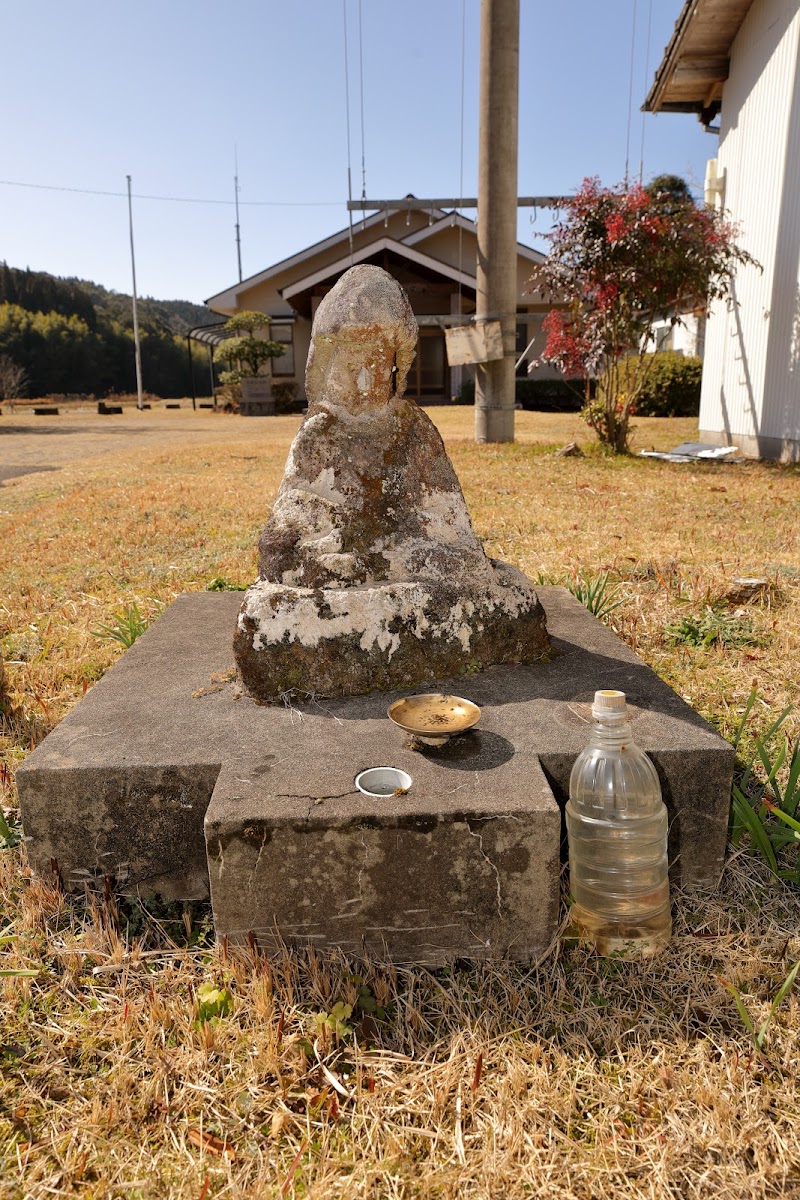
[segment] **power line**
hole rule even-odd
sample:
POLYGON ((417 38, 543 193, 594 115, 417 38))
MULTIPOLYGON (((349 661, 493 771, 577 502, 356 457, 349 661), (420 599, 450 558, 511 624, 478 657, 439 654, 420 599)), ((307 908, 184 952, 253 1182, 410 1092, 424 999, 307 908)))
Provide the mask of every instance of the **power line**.
MULTIPOLYGON (((462 0, 461 23, 461 84, 460 107, 460 156, 459 179, 459 196, 463 201, 464 185, 464 144, 465 122, 465 70, 466 48, 466 0, 462 0)), ((462 312, 462 285, 461 278, 462 268, 463 228, 460 221, 458 227, 458 268, 459 272, 458 287, 458 313, 462 312)))
POLYGON ((628 105, 626 141, 625 174, 625 186, 628 187, 631 132, 634 73, 634 57, 636 36, 637 0, 632 0, 632 25, 628 105))
MULTIPOLYGON (((0 186, 16 187, 76 194, 121 198, 127 198, 127 192, 73 187, 6 180, 0 180, 0 186)), ((235 206, 235 200, 184 197, 146 194, 134 194, 133 199, 142 200, 194 204, 219 205, 235 206)), ((340 207, 343 201, 254 201, 240 200, 241 206, 262 207, 340 207)))
POLYGON ((361 0, 359 0, 358 5, 359 56, 360 98, 361 147, 362 189, 362 199, 366 199, 365 137, 364 92, 363 55, 362 18, 362 7, 361 0))
MULTIPOLYGON (((346 131, 347 158, 348 202, 352 201, 351 145, 350 118, 349 69, 347 11, 347 0, 343 0, 344 44, 345 88, 345 103, 346 111, 345 115, 346 131)), ((351 267, 354 261, 354 241, 352 209, 348 207, 349 223, 349 246, 351 267)))
MULTIPOLYGON (((649 83, 650 53, 651 37, 652 15, 652 0, 649 0, 645 61, 645 88, 649 83)), ((643 176, 645 137, 647 113, 642 112, 639 174, 639 184, 642 184, 643 176)))

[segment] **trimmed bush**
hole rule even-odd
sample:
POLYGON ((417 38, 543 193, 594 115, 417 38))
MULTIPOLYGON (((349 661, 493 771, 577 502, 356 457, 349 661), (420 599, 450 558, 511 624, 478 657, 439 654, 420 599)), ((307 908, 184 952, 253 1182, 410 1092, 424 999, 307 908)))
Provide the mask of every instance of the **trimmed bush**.
POLYGON ((643 390, 637 402, 636 411, 641 416, 699 416, 702 367, 702 360, 695 356, 688 356, 672 351, 665 351, 656 354, 649 370, 643 390))
MULTIPOLYGON (((527 411, 554 412, 579 412, 584 403, 585 387, 583 379, 543 379, 517 378, 515 387, 516 403, 527 411)), ((474 381, 468 380, 462 386, 458 397, 454 403, 474 405, 475 390, 474 381)))
MULTIPOLYGON (((672 351, 657 352, 650 364, 643 389, 636 403, 635 409, 636 415, 666 417, 699 415, 702 362, 700 358, 672 351)), ((630 362, 632 370, 636 359, 632 358, 619 364, 619 387, 626 392, 628 378, 626 363, 630 362)), ((602 395, 603 389, 602 383, 600 389, 602 395)))
POLYGON ((275 410, 278 415, 295 413, 300 411, 305 405, 305 401, 299 402, 297 398, 297 384, 292 381, 273 382, 272 393, 275 402, 275 410))

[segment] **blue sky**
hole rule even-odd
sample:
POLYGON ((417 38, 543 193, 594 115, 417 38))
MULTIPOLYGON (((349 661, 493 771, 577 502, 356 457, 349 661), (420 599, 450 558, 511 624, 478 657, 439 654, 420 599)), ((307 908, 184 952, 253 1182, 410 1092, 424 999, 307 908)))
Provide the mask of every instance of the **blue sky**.
MULTIPOLYGON (((208 0, 72 0, 0 0, 5 117, 0 138, 0 255, 8 264, 92 279, 118 291, 131 290, 125 175, 132 175, 139 294, 200 301, 237 280, 233 199, 234 145, 238 145, 243 273, 253 273, 347 225, 347 145, 343 0, 240 0, 230 7, 208 0), (122 193, 112 196, 10 186, 8 182, 122 193), (180 197, 228 203, 184 203, 143 197, 180 197)), ((634 8, 636 17, 629 161, 631 174, 638 177, 643 118, 639 110, 683 0, 521 0, 519 193, 570 193, 589 174, 617 183, 625 170, 634 8)), ((361 0, 366 190, 369 197, 461 195, 462 4, 465 14, 464 195, 474 195, 477 187, 479 0, 361 0)), ((666 171, 683 175, 700 189, 707 158, 716 153, 716 143, 690 115, 644 117, 644 178, 666 171)), ((347 0, 353 195, 362 194, 358 0, 347 0)), ((549 223, 549 213, 520 211, 519 238, 533 245, 549 223)))

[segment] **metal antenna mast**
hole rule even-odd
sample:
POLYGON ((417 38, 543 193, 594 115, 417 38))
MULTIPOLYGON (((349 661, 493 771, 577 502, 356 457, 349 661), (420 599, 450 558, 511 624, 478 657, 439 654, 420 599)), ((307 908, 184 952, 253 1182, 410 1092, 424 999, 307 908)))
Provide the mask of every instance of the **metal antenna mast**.
POLYGON ((132 176, 126 175, 127 184, 132 276, 132 301, 137 389, 137 408, 143 411, 143 400, 141 352, 138 316, 138 303, 136 281, 134 247, 131 189, 132 176))
POLYGON ((241 245, 239 215, 239 194, 238 169, 238 148, 235 143, 234 151, 235 163, 235 173, 234 177, 235 191, 235 208, 236 222, 235 227, 237 252, 238 274, 239 282, 242 282, 243 277, 242 272, 241 245))

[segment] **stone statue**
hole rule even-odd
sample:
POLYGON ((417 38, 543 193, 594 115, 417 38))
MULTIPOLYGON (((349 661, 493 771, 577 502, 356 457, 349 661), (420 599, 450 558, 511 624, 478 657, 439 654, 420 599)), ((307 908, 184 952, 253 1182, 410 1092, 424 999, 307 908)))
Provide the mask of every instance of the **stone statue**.
POLYGON ((547 656, 548 646, 544 615, 530 581, 514 567, 488 558, 473 531, 459 483, 434 424, 403 392, 417 342, 417 325, 403 289, 385 270, 364 264, 348 270, 321 303, 315 317, 306 374, 309 411, 291 447, 280 489, 260 539, 259 579, 247 590, 234 637, 235 655, 245 687, 260 701, 293 692, 332 696, 394 689, 453 676, 495 663, 528 662, 547 656))

